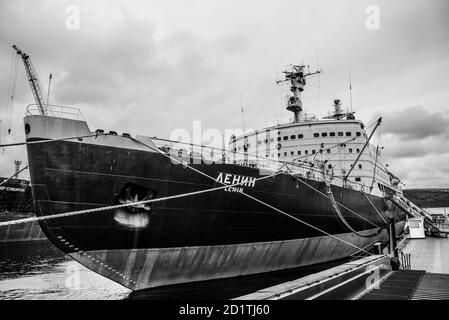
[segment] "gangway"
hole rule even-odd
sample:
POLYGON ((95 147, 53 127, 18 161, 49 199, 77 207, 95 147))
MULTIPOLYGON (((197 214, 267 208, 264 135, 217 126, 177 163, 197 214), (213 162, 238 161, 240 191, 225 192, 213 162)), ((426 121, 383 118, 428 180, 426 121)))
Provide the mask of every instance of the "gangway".
POLYGON ((435 224, 431 215, 428 211, 424 209, 419 207, 406 198, 402 195, 394 195, 389 199, 394 203, 410 217, 417 218, 415 217, 424 218, 424 227, 427 234, 431 236, 438 237, 442 237, 446 238, 449 232, 440 230, 435 224))

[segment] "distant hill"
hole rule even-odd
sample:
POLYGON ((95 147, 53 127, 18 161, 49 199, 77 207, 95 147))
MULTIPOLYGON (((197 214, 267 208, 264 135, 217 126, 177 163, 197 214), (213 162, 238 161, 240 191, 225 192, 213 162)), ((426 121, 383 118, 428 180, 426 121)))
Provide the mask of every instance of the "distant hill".
POLYGON ((410 200, 414 203, 422 207, 449 207, 449 189, 426 188, 424 189, 408 189, 404 190, 404 196, 410 200))

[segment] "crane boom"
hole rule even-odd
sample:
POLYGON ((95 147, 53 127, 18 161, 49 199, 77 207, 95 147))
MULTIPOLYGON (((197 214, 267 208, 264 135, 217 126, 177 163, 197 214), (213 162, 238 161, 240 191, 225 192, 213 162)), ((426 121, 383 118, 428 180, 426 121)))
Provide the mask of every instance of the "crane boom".
POLYGON ((25 68, 28 80, 37 106, 41 115, 47 115, 46 105, 45 105, 38 79, 30 58, 27 54, 18 49, 16 45, 12 45, 13 49, 17 51, 15 52, 22 58, 25 68))

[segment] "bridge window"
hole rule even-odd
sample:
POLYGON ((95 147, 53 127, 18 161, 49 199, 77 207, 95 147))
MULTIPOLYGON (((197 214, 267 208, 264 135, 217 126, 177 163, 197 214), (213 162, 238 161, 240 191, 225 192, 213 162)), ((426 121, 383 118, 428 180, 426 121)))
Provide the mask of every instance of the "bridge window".
POLYGON ((360 149, 356 149, 356 152, 359 153, 360 153, 360 149))
POLYGON ((303 134, 299 134, 298 137, 300 139, 302 139, 304 137, 303 134))
POLYGON ((290 135, 290 139, 294 140, 295 138, 296 140, 296 135, 292 135, 291 137, 290 135))
POLYGON ((362 169, 362 164, 357 165, 359 166, 359 169, 362 169))
POLYGON ((279 136, 277 139, 278 142, 282 140, 281 136, 280 138, 279 136))
POLYGON ((279 154, 278 152, 278 158, 282 157, 281 156, 280 152, 279 154))
POLYGON ((314 133, 314 137, 316 138, 319 137, 319 133, 314 133))
POLYGON ((298 150, 297 155, 301 155, 301 151, 299 151, 298 150))
POLYGON ((283 138, 284 142, 286 140, 288 140, 288 136, 284 136, 283 138))
POLYGON ((332 137, 336 136, 335 135, 335 132, 331 132, 328 134, 332 137))
POLYGON ((351 136, 351 132, 346 132, 346 136, 351 136))
POLYGON ((287 156, 287 152, 284 152, 284 156, 286 157, 287 156))
POLYGON ((353 149, 351 147, 349 150, 349 153, 352 153, 353 151, 353 149))
POLYGON ((305 150, 305 154, 307 155, 308 154, 308 150, 305 150))
POLYGON ((312 150, 312 154, 315 154, 317 152, 314 150, 312 150))
POLYGON ((322 132, 322 137, 327 137, 328 134, 324 132, 323 134, 322 132))
POLYGON ((264 142, 266 145, 268 143, 268 139, 265 139, 264 142))
POLYGON ((360 177, 356 177, 355 180, 357 182, 361 182, 361 178, 360 177))
POLYGON ((345 134, 342 132, 338 132, 338 136, 343 136, 345 134))
POLYGON ((332 169, 332 165, 330 163, 328 166, 328 169, 332 169))
POLYGON ((327 149, 327 153, 331 153, 331 149, 327 149))
POLYGON ((294 156, 294 151, 291 151, 291 156, 294 156))
POLYGON ((356 136, 360 137, 361 136, 361 132, 356 132, 356 136))

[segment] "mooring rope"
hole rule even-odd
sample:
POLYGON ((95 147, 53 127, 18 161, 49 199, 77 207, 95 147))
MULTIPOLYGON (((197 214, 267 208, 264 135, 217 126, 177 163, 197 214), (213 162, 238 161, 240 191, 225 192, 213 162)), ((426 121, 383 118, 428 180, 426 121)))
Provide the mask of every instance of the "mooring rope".
MULTIPOLYGON (((372 225, 378 228, 383 228, 362 216, 361 216, 352 210, 348 208, 342 204, 336 201, 335 202, 335 203, 362 219, 366 221, 372 225)), ((312 186, 304 181, 295 176, 296 175, 291 174, 292 178, 293 177, 298 181, 302 183, 313 190, 320 194, 324 197, 329 199, 330 200, 328 196, 312 186)))
MULTIPOLYGON (((92 209, 81 210, 52 215, 28 218, 11 221, 3 222, 0 223, 0 227, 17 224, 30 222, 47 220, 84 214, 101 212, 136 205, 157 202, 195 195, 210 192, 241 185, 246 182, 235 183, 237 184, 227 185, 222 182, 218 181, 220 183, 224 186, 219 187, 166 197, 147 200, 118 205, 109 206, 92 209)), ((370 254, 370 253, 357 246, 304 221, 277 208, 263 201, 243 192, 240 193, 245 196, 278 212, 313 229, 344 243, 359 250, 370 254)), ((170 159, 196 172, 217 182, 216 179, 182 161, 170 156, 158 148, 154 148, 142 142, 131 137, 127 137, 130 139, 145 146, 150 149, 157 152, 170 159)), ((44 140, 4 145, 5 146, 11 146, 60 141, 77 139, 103 135, 102 133, 97 133, 95 134, 50 140, 44 140)), ((266 176, 256 179, 256 181, 274 177, 282 172, 278 171, 272 175, 266 176)), ((374 225, 374 224, 367 220, 369 222, 374 225)), ((298 180, 302 182, 299 178, 298 180)))
POLYGON ((368 196, 362 189, 361 191, 365 196, 370 203, 372 205, 376 212, 387 225, 388 225, 388 223, 384 218, 380 212, 368 196))
MULTIPOLYGON (((82 210, 63 213, 45 216, 34 217, 3 222, 0 222, 0 227, 37 221, 41 221, 72 216, 80 215, 82 214, 93 213, 122 208, 132 206, 164 201, 185 197, 211 192, 224 189, 228 187, 235 187, 243 184, 247 182, 242 182, 230 185, 226 185, 218 187, 181 194, 170 196, 152 199, 133 202, 117 205, 108 206, 91 209, 82 210)), ((281 173, 282 172, 276 172, 276 173, 256 179, 255 181, 265 180, 266 179, 271 178, 281 173)))
POLYGON ((377 235, 381 232, 382 228, 379 227, 377 231, 372 234, 368 235, 364 235, 352 228, 352 227, 347 221, 342 214, 334 198, 330 185, 326 184, 328 191, 328 197, 335 211, 340 219, 347 228, 352 232, 360 237, 371 238, 377 235))
MULTIPOLYGON (((361 251, 371 254, 363 249, 344 240, 317 227, 304 221, 277 208, 263 201, 243 192, 240 193, 251 199, 270 208, 271 209, 286 216, 311 228, 344 243, 361 251)), ((128 138, 145 146, 153 150, 174 161, 184 165, 188 168, 194 171, 215 181, 216 179, 184 162, 172 157, 164 152, 156 148, 156 149, 142 142, 131 137, 128 138)))
POLYGON ((26 142, 13 143, 0 145, 0 148, 7 147, 15 146, 28 145, 38 144, 54 142, 71 140, 87 138, 91 137, 95 137, 109 135, 108 133, 92 133, 88 135, 86 135, 69 137, 63 138, 53 139, 41 140, 26 142))

